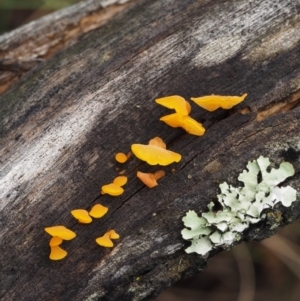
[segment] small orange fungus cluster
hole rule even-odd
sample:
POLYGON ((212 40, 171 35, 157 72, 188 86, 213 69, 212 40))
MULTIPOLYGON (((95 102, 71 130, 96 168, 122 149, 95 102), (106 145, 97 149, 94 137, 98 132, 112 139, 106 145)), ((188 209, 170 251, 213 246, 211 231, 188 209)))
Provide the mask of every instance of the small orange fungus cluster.
MULTIPOLYGON (((52 260, 61 260, 67 256, 67 252, 59 246, 62 244, 63 240, 70 240, 76 237, 76 233, 69 229, 64 226, 58 225, 60 226, 45 227, 45 231, 52 236, 52 237, 49 243, 50 249, 51 249, 49 257, 52 260)), ((104 216, 108 212, 108 208, 100 204, 95 204, 89 212, 84 209, 76 209, 71 211, 71 214, 80 222, 78 223, 87 224, 93 222, 91 217, 96 218, 100 218, 104 216)), ((114 237, 116 236, 114 230, 111 230, 111 232, 114 237)))
POLYGON ((131 145, 131 149, 135 156, 141 160, 146 162, 150 165, 159 165, 166 166, 171 164, 175 162, 179 162, 181 159, 181 155, 175 152, 167 150, 166 147, 161 138, 157 137, 156 137, 150 141, 148 145, 138 144, 133 144, 131 145))
POLYGON ((156 98, 156 103, 171 109, 175 109, 175 113, 164 116, 159 119, 164 122, 170 126, 176 128, 181 127, 188 133, 193 135, 202 136, 205 132, 205 130, 201 123, 198 122, 194 119, 189 116, 191 110, 191 106, 183 97, 176 95, 166 97, 157 99, 156 98))
POLYGON ((144 173, 139 171, 137 172, 137 176, 147 187, 152 188, 158 185, 157 181, 163 177, 164 175, 165 177, 165 172, 166 171, 160 170, 154 173, 144 173))
POLYGON ((52 260, 60 260, 66 257, 67 255, 67 251, 66 251, 59 246, 63 241, 64 240, 71 240, 76 237, 76 233, 69 229, 64 226, 59 225, 59 226, 48 227, 44 230, 53 237, 52 238, 49 243, 50 249, 51 249, 49 258, 52 260))
POLYGON ((104 194, 108 194, 112 196, 117 196, 121 195, 124 191, 125 190, 121 187, 124 186, 127 182, 127 177, 125 176, 119 176, 114 179, 113 183, 107 184, 102 186, 101 189, 101 193, 104 194))
MULTIPOLYGON (((159 119, 164 122, 170 126, 175 128, 180 127, 190 134, 194 135, 201 136, 205 133, 205 129, 202 124, 198 122, 194 119, 189 116, 191 109, 190 105, 183 97, 176 95, 166 97, 157 99, 156 98, 156 103, 171 109, 175 109, 175 113, 164 116, 159 119)), ((213 95, 194 98, 194 97, 190 99, 203 108, 209 111, 213 111, 219 108, 230 109, 234 106, 243 101, 247 95, 246 93, 241 96, 229 96, 213 95)))
MULTIPOLYGON (((159 119, 174 128, 181 127, 187 132, 193 135, 202 136, 205 132, 204 126, 189 116, 191 110, 191 106, 183 97, 176 95, 156 99, 155 102, 169 109, 174 109, 176 112, 162 117, 159 119)), ((134 155, 141 160, 151 165, 159 165, 166 166, 181 160, 181 155, 175 152, 168 150, 163 140, 159 137, 155 137, 149 141, 148 145, 140 144, 132 144, 131 149, 134 155)), ((45 227, 45 231, 52 236, 49 245, 51 250, 49 258, 52 260, 59 260, 67 257, 67 251, 63 250, 60 246, 64 240, 70 240, 76 237, 75 233, 64 226, 45 227)), ((196 104, 209 111, 213 111, 219 108, 230 109, 244 100, 247 94, 240 96, 227 96, 213 95, 195 98, 191 98, 196 104)), ((89 212, 84 209, 76 209, 71 211, 71 214, 77 219, 79 223, 88 224, 92 222, 94 218, 101 218, 108 212, 108 208, 100 204, 95 204, 89 212)), ((101 194, 107 194, 113 196, 120 196, 124 191, 123 187, 127 182, 128 178, 125 176, 117 176, 112 183, 101 186, 101 194)), ((165 171, 159 170, 153 173, 145 173, 138 171, 137 176, 147 187, 152 188, 158 185, 157 181, 165 176, 165 171)), ((120 235, 113 230, 109 230, 103 236, 96 238, 96 243, 101 246, 110 248, 114 246, 112 240, 119 239, 120 235)), ((115 160, 119 163, 126 163, 132 153, 125 154, 120 152, 115 155, 115 160)))
POLYGON ((97 238, 96 241, 100 246, 107 247, 112 247, 114 246, 112 241, 110 240, 113 239, 119 239, 120 235, 113 230, 109 230, 111 231, 107 231, 103 236, 97 238))

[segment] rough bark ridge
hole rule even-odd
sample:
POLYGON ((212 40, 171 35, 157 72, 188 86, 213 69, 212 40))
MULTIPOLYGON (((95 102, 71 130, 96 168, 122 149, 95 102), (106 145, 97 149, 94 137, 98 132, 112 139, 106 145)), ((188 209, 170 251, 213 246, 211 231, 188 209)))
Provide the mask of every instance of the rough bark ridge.
MULTIPOLYGON (((1 141, 0 160, 0 296, 1 300, 142 300, 152 297, 181 277, 191 275, 205 268, 206 261, 217 252, 212 252, 208 258, 184 253, 185 242, 181 239, 182 217, 189 208, 201 213, 218 192, 218 184, 224 180, 235 185, 237 177, 248 161, 264 154, 277 164, 286 159, 294 165, 297 174, 286 182, 300 192, 299 169, 300 140, 299 135, 300 63, 299 58, 300 46, 298 33, 300 28, 299 5, 296 1, 266 0, 237 0, 219 1, 173 0, 149 1, 141 0, 106 25, 96 30, 64 52, 41 64, 0 99, 0 137, 1 141), (179 164, 166 168, 167 174, 155 189, 147 189, 134 177, 137 170, 146 171, 152 169, 133 158, 125 167, 129 180, 124 195, 117 198, 99 195, 100 186, 111 181, 117 174, 114 154, 119 151, 128 151, 132 143, 144 143, 158 135, 163 138, 171 149, 182 154, 183 159, 179 164), (249 94, 244 103, 229 112, 219 111, 208 113, 193 106, 192 116, 203 122, 208 132, 202 137, 193 137, 178 129, 171 129, 157 120, 167 111, 153 103, 155 98, 172 94, 178 94, 187 97, 211 94, 239 95, 245 92, 249 94), (76 239, 63 245, 69 251, 68 258, 59 262, 52 262, 48 259, 49 239, 43 229, 54 224, 65 224, 78 234, 76 239), (70 216, 70 210, 78 208, 90 208, 96 201, 110 207, 105 217, 85 226, 80 225, 70 216), (112 250, 98 247, 93 240, 109 229, 115 229, 122 236, 112 250)), ((256 225, 244 233, 244 240, 259 240, 274 234, 276 228, 297 220, 300 213, 299 201, 290 208, 277 207, 275 214, 270 212, 267 220, 256 225)))

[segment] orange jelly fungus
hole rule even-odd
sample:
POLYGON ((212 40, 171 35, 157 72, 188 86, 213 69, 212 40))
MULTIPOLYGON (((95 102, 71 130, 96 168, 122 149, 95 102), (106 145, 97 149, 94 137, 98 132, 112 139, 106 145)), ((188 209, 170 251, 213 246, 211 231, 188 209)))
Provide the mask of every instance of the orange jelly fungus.
POLYGON ((84 223, 87 224, 92 222, 92 218, 90 216, 87 210, 83 209, 74 209, 76 210, 72 210, 71 213, 75 219, 76 218, 80 223, 84 223))
POLYGON ((76 233, 70 230, 64 226, 62 226, 58 225, 60 226, 47 227, 46 226, 45 231, 52 236, 56 236, 59 237, 64 240, 70 240, 76 237, 76 233))
POLYGON ((144 173, 139 171, 137 172, 137 176, 144 184, 150 188, 152 188, 158 185, 157 181, 163 177, 165 176, 165 171, 161 170, 160 170, 153 173, 144 173))
POLYGON ((177 95, 172 95, 174 96, 169 96, 161 98, 155 100, 156 102, 157 103, 170 109, 175 109, 176 112, 182 115, 186 115, 185 116, 189 114, 191 110, 191 107, 189 103, 182 97, 177 95))
POLYGON ((55 236, 53 237, 52 237, 49 243, 50 247, 56 246, 60 245, 63 241, 63 239, 59 237, 55 236))
POLYGON ((125 154, 121 152, 117 153, 115 156, 115 160, 120 163, 124 163, 128 160, 128 156, 125 154))
POLYGON ((230 109, 241 102, 246 98, 247 94, 248 93, 246 93, 241 96, 228 96, 214 95, 192 98, 190 99, 192 100, 201 107, 209 111, 214 111, 219 108, 228 109, 230 109))
POLYGON ((113 247, 113 243, 110 238, 110 232, 106 232, 103 236, 96 238, 96 243, 101 246, 106 247, 113 247))
POLYGON ((109 233, 109 237, 112 239, 119 239, 120 237, 120 235, 119 234, 114 231, 116 230, 111 230, 106 233, 109 233))
POLYGON ((131 149, 135 156, 141 160, 146 162, 150 165, 156 165, 158 164, 164 166, 171 164, 175 162, 179 162, 181 159, 181 155, 175 152, 170 151, 164 148, 157 145, 149 144, 151 145, 135 144, 131 144, 131 149))
POLYGON ((201 136, 205 133, 205 129, 202 125, 202 124, 198 122, 189 116, 184 116, 177 113, 173 113, 175 114, 171 114, 161 117, 160 120, 164 122, 170 126, 175 128, 180 127, 181 127, 187 132, 194 135, 201 136))
POLYGON ((112 196, 117 196, 121 195, 124 191, 124 189, 118 185, 117 185, 113 183, 109 183, 111 184, 103 185, 102 188, 102 192, 103 190, 104 194, 108 194, 112 196))
POLYGON ((128 179, 126 176, 119 176, 115 178, 113 182, 115 184, 119 186, 123 186, 127 183, 128 179))
POLYGON ((48 257, 52 260, 60 260, 66 257, 67 255, 67 251, 66 251, 57 245, 56 246, 52 246, 51 249, 50 256, 48 257))
POLYGON ((95 204, 92 208, 89 213, 89 215, 95 218, 100 218, 104 216, 108 211, 108 208, 100 204, 95 204))

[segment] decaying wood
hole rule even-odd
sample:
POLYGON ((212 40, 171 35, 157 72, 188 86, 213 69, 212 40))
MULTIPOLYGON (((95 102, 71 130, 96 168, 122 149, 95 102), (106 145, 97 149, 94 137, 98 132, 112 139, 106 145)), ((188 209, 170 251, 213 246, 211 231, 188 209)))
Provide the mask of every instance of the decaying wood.
MULTIPOLYGON (((181 239, 182 217, 187 210, 205 211, 208 203, 216 198, 219 183, 225 181, 236 185, 238 175, 245 167, 248 161, 264 154, 277 164, 285 160, 293 164, 297 174, 285 182, 300 191, 299 168, 300 142, 299 138, 300 44, 300 28, 299 5, 293 0, 234 0, 222 1, 140 0, 112 20, 60 54, 41 64, 0 99, 1 112, 0 117, 1 160, 0 177, 0 296, 1 300, 143 300, 153 297, 177 280, 203 270, 209 258, 223 249, 211 252, 207 258, 183 252, 189 244, 181 239), (203 137, 190 136, 179 129, 173 129, 158 121, 159 117, 170 111, 155 104, 154 98, 174 94, 190 97, 210 94, 239 95, 245 92, 249 94, 244 102, 232 110, 209 113, 193 105, 192 116, 203 123, 207 130, 203 137), (182 161, 164 169, 168 172, 155 189, 146 189, 135 176, 137 170, 146 171, 155 170, 133 158, 123 167, 116 164, 113 157, 117 151, 129 152, 131 143, 144 143, 157 135, 165 140, 169 148, 182 154, 182 161), (61 223, 77 232, 77 238, 63 245, 69 253, 67 258, 59 262, 53 262, 48 259, 49 239, 43 228, 61 223), (105 217, 88 225, 79 225, 70 214, 71 209, 89 208, 98 201, 110 208, 105 217), (111 181, 124 168, 129 178, 124 195, 115 198, 99 194, 100 186, 111 181), (97 246, 94 240, 108 229, 114 229, 122 236, 113 249, 107 249, 97 246), (270 111, 262 117, 258 119, 259 114, 270 111)), ((243 240, 260 240, 273 234, 279 227, 297 220, 300 214, 300 208, 298 200, 290 208, 278 207, 267 215, 267 219, 245 231, 243 240)))
POLYGON ((87 0, 67 8, 48 15, 36 21, 34 21, 20 28, 6 34, 0 36, 0 95, 6 91, 27 72, 44 60, 48 59, 58 52, 66 49, 75 43, 85 34, 101 26, 117 14, 125 9, 135 1, 131 0, 87 0))

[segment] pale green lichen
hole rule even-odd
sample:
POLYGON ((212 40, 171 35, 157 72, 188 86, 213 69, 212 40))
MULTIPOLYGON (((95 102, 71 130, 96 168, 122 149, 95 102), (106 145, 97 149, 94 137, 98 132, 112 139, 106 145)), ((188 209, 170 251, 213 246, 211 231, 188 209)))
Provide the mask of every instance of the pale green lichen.
POLYGON ((189 210, 182 219, 185 227, 182 231, 182 237, 192 243, 185 251, 189 253, 195 252, 201 255, 205 255, 215 247, 220 246, 227 248, 234 243, 241 239, 241 233, 251 225, 258 222, 266 217, 264 210, 273 208, 278 203, 282 203, 283 206, 288 207, 296 200, 297 191, 290 186, 282 187, 276 186, 295 173, 293 166, 287 162, 281 163, 278 169, 271 169, 270 173, 267 170, 270 164, 269 159, 261 156, 256 160, 248 162, 247 167, 239 176, 238 180, 244 183, 244 187, 233 187, 225 182, 219 185, 221 192, 217 197, 224 210, 213 212, 214 202, 208 204, 208 212, 202 213, 200 218, 195 211, 189 210))

